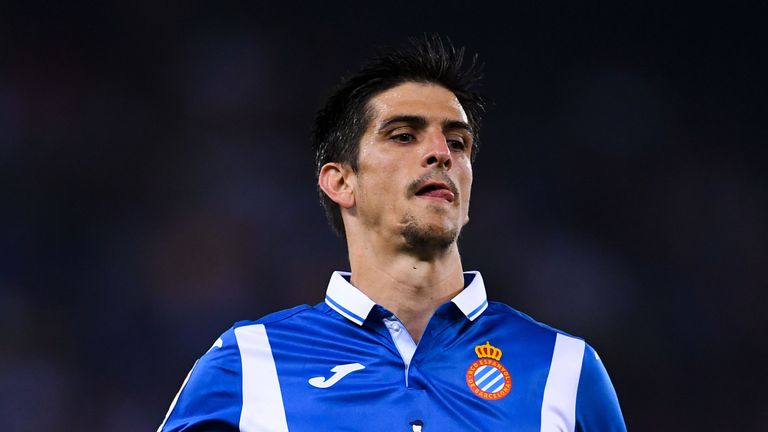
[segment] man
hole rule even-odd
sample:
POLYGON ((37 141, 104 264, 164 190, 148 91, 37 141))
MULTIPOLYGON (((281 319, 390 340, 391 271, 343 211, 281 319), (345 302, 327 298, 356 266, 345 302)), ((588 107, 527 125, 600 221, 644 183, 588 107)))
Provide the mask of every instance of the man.
POLYGON ((482 100, 471 88, 479 78, 475 60, 463 68, 463 51, 431 36, 402 48, 384 53, 343 83, 317 116, 314 135, 319 189, 331 225, 347 240, 351 273, 333 272, 324 303, 281 311, 256 321, 237 323, 196 363, 173 403, 160 431, 467 431, 518 430, 523 431, 626 430, 615 393, 597 353, 583 341, 543 325, 505 305, 488 302, 480 273, 464 273, 456 241, 467 220, 482 100))

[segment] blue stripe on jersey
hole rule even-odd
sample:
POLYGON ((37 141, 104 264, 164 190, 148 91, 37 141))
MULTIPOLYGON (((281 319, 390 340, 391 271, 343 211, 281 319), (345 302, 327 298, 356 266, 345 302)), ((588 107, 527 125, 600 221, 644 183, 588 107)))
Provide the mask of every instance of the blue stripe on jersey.
POLYGON ((488 305, 488 301, 486 299, 483 303, 467 315, 468 319, 473 320, 477 314, 478 314, 488 305))
POLYGON ((341 305, 335 301, 329 296, 326 296, 326 300, 330 303, 344 312, 353 318, 359 321, 359 323, 363 323, 366 319, 357 315, 341 305))

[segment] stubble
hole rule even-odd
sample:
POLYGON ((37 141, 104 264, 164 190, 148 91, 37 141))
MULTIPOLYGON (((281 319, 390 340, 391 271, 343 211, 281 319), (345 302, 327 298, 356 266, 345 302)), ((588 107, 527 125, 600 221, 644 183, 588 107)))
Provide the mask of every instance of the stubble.
POLYGON ((401 235, 404 240, 404 249, 416 254, 416 255, 426 257, 447 252, 457 239, 459 232, 458 227, 447 228, 439 226, 422 224, 412 214, 406 214, 401 222, 401 235))

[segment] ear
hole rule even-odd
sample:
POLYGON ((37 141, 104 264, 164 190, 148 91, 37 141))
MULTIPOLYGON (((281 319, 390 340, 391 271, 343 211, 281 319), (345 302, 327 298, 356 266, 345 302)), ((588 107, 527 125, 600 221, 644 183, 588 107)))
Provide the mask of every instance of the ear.
POLYGON ((332 162, 324 165, 320 171, 318 181, 319 186, 329 198, 343 208, 349 209, 355 205, 354 190, 354 181, 355 177, 349 164, 343 164, 332 162))

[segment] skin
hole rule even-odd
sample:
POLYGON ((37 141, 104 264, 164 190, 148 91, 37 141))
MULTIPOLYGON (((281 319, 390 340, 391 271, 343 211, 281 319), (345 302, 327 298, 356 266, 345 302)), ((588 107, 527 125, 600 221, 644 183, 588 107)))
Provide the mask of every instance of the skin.
POLYGON ((358 163, 360 169, 355 173, 348 164, 330 163, 321 168, 318 184, 331 199, 340 206, 346 232, 352 276, 351 283, 376 302, 394 313, 403 323, 415 342, 419 341, 430 318, 437 307, 454 297, 463 287, 463 270, 456 240, 461 229, 467 223, 472 177, 471 155, 472 137, 465 112, 453 93, 439 85, 407 82, 374 96, 369 103, 371 120, 360 142, 358 163), (423 188, 429 181, 444 188, 440 191, 424 194, 423 188))

